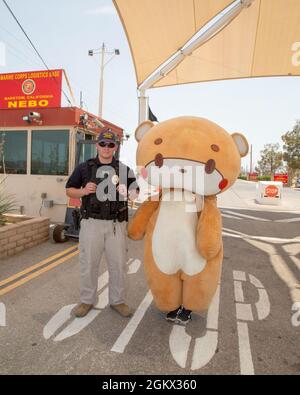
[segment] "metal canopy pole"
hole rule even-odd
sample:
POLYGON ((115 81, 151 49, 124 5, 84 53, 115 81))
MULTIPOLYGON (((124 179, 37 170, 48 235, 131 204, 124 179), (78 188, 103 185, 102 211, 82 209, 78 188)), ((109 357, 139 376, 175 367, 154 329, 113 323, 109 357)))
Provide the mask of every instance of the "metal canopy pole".
POLYGON ((146 120, 148 120, 149 112, 149 108, 148 103, 149 105, 149 99, 146 95, 146 90, 142 90, 144 89, 140 90, 139 89, 139 94, 138 98, 139 102, 139 124, 140 124, 146 120))
MULTIPOLYGON (((166 76, 184 60, 184 58, 192 54, 197 49, 210 39, 233 20, 238 15, 246 8, 250 7, 255 0, 239 0, 239 2, 230 9, 218 20, 204 32, 195 38, 190 40, 174 55, 162 66, 158 69, 138 87, 139 97, 139 121, 140 123, 148 119, 148 99, 145 92, 162 78, 166 76)), ((198 35, 199 31, 195 34, 198 35)))

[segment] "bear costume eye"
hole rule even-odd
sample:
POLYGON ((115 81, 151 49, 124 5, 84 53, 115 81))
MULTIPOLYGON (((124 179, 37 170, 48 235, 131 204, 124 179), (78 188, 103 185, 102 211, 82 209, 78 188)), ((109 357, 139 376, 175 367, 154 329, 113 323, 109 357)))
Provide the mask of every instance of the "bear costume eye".
POLYGON ((211 148, 214 152, 219 152, 220 150, 219 146, 215 144, 213 144, 212 143, 211 148))
POLYGON ((159 145, 164 141, 160 138, 157 138, 154 142, 155 145, 159 145))

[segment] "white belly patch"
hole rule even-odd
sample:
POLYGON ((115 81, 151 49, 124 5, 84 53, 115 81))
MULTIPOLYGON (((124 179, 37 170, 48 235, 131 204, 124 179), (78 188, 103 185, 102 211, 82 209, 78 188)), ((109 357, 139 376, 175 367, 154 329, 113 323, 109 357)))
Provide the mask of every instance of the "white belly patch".
POLYGON ((188 275, 194 275, 200 273, 205 268, 206 262, 204 258, 199 253, 196 246, 196 230, 198 217, 197 214, 197 207, 199 211, 198 198, 196 203, 195 196, 189 192, 185 192, 185 200, 176 199, 176 195, 180 191, 171 191, 163 194, 152 238, 152 249, 154 260, 158 268, 165 274, 174 274, 180 269, 188 275))

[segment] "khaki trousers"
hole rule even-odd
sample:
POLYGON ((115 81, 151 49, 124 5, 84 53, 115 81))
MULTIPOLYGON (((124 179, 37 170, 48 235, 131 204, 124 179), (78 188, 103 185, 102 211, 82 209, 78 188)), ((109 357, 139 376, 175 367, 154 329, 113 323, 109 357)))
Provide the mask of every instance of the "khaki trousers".
POLYGON ((125 303, 125 289, 127 250, 126 229, 127 221, 120 222, 111 220, 102 220, 90 218, 88 219, 82 219, 79 237, 79 248, 80 252, 79 256, 80 266, 80 299, 81 303, 91 304, 96 305, 98 301, 97 293, 99 266, 103 253, 105 253, 109 275, 109 303, 114 304, 125 303), (114 225, 115 227, 115 235, 114 232, 114 225))

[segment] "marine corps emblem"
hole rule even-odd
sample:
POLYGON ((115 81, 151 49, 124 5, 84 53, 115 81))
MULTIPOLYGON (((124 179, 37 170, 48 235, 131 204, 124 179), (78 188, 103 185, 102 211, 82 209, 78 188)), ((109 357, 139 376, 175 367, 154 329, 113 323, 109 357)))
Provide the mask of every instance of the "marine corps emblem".
POLYGON ((32 94, 35 90, 36 86, 35 82, 31 79, 28 79, 24 81, 22 85, 22 90, 24 94, 28 95, 32 94))

